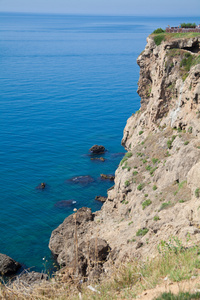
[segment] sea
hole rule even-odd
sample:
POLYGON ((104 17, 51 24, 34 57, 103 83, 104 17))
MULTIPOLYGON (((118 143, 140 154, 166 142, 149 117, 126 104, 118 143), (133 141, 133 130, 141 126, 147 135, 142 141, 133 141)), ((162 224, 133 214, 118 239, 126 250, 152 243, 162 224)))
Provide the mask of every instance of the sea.
POLYGON ((125 152, 121 142, 126 121, 140 106, 140 99, 137 93, 137 84, 139 77, 139 70, 136 59, 145 46, 147 36, 155 29, 159 27, 175 26, 182 22, 200 23, 200 19, 196 17, 172 17, 112 16, 103 16, 9 13, 0 13, 0 252, 9 255, 30 270, 46 272, 52 270, 54 261, 48 246, 51 233, 66 217, 73 213, 73 208, 90 207, 94 213, 101 208, 102 203, 95 200, 96 195, 106 196, 108 190, 114 183, 108 180, 101 180, 100 174, 114 174, 117 167, 125 152), (102 155, 106 161, 91 160, 89 149, 95 144, 104 145, 107 151, 102 155), (69 179, 77 176, 91 176, 94 181, 87 183, 75 183, 69 179), (63 200, 70 204, 63 207, 56 203, 63 200), (45 189, 36 188, 45 181, 45 189))

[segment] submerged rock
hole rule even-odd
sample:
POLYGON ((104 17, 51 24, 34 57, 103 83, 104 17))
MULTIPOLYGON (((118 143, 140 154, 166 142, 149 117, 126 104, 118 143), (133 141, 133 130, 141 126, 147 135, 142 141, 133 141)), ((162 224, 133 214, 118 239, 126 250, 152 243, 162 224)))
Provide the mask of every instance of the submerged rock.
POLYGON ((67 180, 67 182, 77 184, 86 185, 91 183, 95 181, 94 178, 88 175, 84 175, 86 176, 76 176, 72 178, 67 180))
POLYGON ((39 184, 36 188, 37 189, 44 189, 46 187, 46 183, 43 182, 39 184))
POLYGON ((57 204, 56 202, 54 206, 60 208, 64 208, 69 207, 76 204, 76 201, 74 200, 60 200, 62 201, 58 201, 57 204))
POLYGON ((94 157, 90 159, 92 160, 96 160, 104 162, 106 160, 102 157, 98 158, 99 157, 94 157))
POLYGON ((100 154, 105 152, 105 147, 101 145, 96 145, 92 146, 89 150, 94 154, 100 154))
POLYGON ((96 195, 95 200, 102 202, 105 202, 107 199, 107 197, 103 196, 97 196, 96 195))
POLYGON ((101 174, 100 177, 101 175, 101 179, 103 179, 107 180, 107 179, 111 181, 114 181, 115 177, 114 175, 101 174))
POLYGON ((1 254, 0 252, 0 275, 7 275, 5 276, 15 274, 21 266, 20 263, 17 262, 8 256, 4 254, 1 254))

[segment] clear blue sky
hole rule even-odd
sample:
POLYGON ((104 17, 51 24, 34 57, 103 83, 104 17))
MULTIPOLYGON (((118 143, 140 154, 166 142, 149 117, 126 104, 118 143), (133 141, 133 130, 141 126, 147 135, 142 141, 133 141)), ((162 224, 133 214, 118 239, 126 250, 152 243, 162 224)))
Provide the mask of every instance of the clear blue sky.
POLYGON ((80 14, 120 15, 153 15, 184 16, 196 16, 200 15, 200 0, 0 0, 0 11, 9 12, 24 12, 57 13, 80 14))

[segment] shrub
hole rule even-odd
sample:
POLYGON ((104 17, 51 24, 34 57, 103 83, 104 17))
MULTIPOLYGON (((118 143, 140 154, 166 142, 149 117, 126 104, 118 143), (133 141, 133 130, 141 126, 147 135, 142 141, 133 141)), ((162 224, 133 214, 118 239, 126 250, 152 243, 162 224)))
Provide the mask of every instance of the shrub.
POLYGON ((147 163, 147 161, 148 160, 144 159, 142 160, 143 164, 147 163))
POLYGON ((143 210, 153 202, 149 199, 145 200, 142 204, 142 206, 143 210))
POLYGON ((188 145, 189 143, 189 141, 185 141, 184 144, 184 145, 188 145))
POLYGON ((136 236, 143 236, 147 234, 149 230, 150 229, 144 228, 140 229, 139 229, 136 234, 136 236))
POLYGON ((150 170, 150 174, 153 175, 153 174, 157 168, 156 166, 155 168, 154 168, 150 170))
POLYGON ((152 168, 149 164, 146 168, 146 170, 150 171, 152 168))
POLYGON ((155 165, 158 161, 158 159, 156 158, 152 158, 153 165, 154 163, 155 165))
POLYGON ((170 201, 166 202, 162 203, 162 204, 159 210, 160 211, 166 208, 171 205, 171 202, 170 201))
POLYGON ((153 34, 157 34, 164 33, 166 31, 161 28, 157 28, 157 29, 153 31, 153 34))
POLYGON ((180 202, 178 203, 182 203, 186 202, 182 199, 178 201, 180 202))
POLYGON ((153 187, 154 192, 157 188, 157 186, 155 184, 153 187))
POLYGON ((197 188, 195 191, 195 195, 198 199, 200 196, 200 188, 197 188))
POLYGON ((148 194, 143 195, 146 197, 148 197, 148 194))
POLYGON ((191 125, 188 129, 188 133, 192 133, 193 127, 191 125))
POLYGON ((155 36, 154 37, 154 41, 157 46, 158 46, 163 42, 161 41, 165 40, 165 34, 159 34, 155 36))
POLYGON ((136 171, 134 171, 133 174, 135 176, 139 173, 136 171))
POLYGON ((139 135, 143 134, 144 131, 139 131, 139 135))
POLYGON ((127 179, 127 181, 125 181, 125 185, 127 188, 130 184, 130 183, 127 179))
POLYGON ((144 187, 144 184, 142 183, 140 183, 137 188, 140 192, 144 187))
POLYGON ((134 222, 132 221, 128 223, 129 226, 134 222))
POLYGON ((157 216, 154 216, 153 220, 156 221, 160 220, 159 216, 155 215, 157 216))
POLYGON ((196 26, 196 23, 181 23, 181 28, 196 28, 197 24, 196 26))

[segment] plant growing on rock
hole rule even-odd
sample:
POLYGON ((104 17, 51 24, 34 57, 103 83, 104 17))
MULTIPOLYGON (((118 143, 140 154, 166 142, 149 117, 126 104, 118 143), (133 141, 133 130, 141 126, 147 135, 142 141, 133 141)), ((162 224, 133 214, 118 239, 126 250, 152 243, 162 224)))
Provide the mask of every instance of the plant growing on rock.
POLYGON ((157 188, 157 186, 155 184, 153 187, 154 192, 157 188))
POLYGON ((140 130, 142 131, 139 131, 139 135, 143 134, 144 131, 140 130))
POLYGON ((147 234, 149 230, 150 229, 144 228, 140 229, 139 229, 136 234, 136 236, 143 236, 147 234))
POLYGON ((148 199, 143 202, 142 203, 142 208, 143 210, 148 206, 153 203, 152 202, 150 199, 148 199))
POLYGON ((144 184, 142 183, 140 183, 137 188, 137 190, 141 191, 144 187, 144 184))
POLYGON ((130 183, 127 179, 127 181, 125 181, 125 185, 127 188, 130 184, 130 183))
POLYGON ((153 220, 156 221, 160 220, 159 216, 155 215, 157 216, 154 216, 153 220))
POLYGON ((171 202, 170 201, 166 202, 162 203, 162 204, 159 210, 160 211, 170 206, 171 204, 171 202))
POLYGON ((195 194, 196 198, 199 198, 200 196, 200 188, 198 188, 195 190, 195 194))

